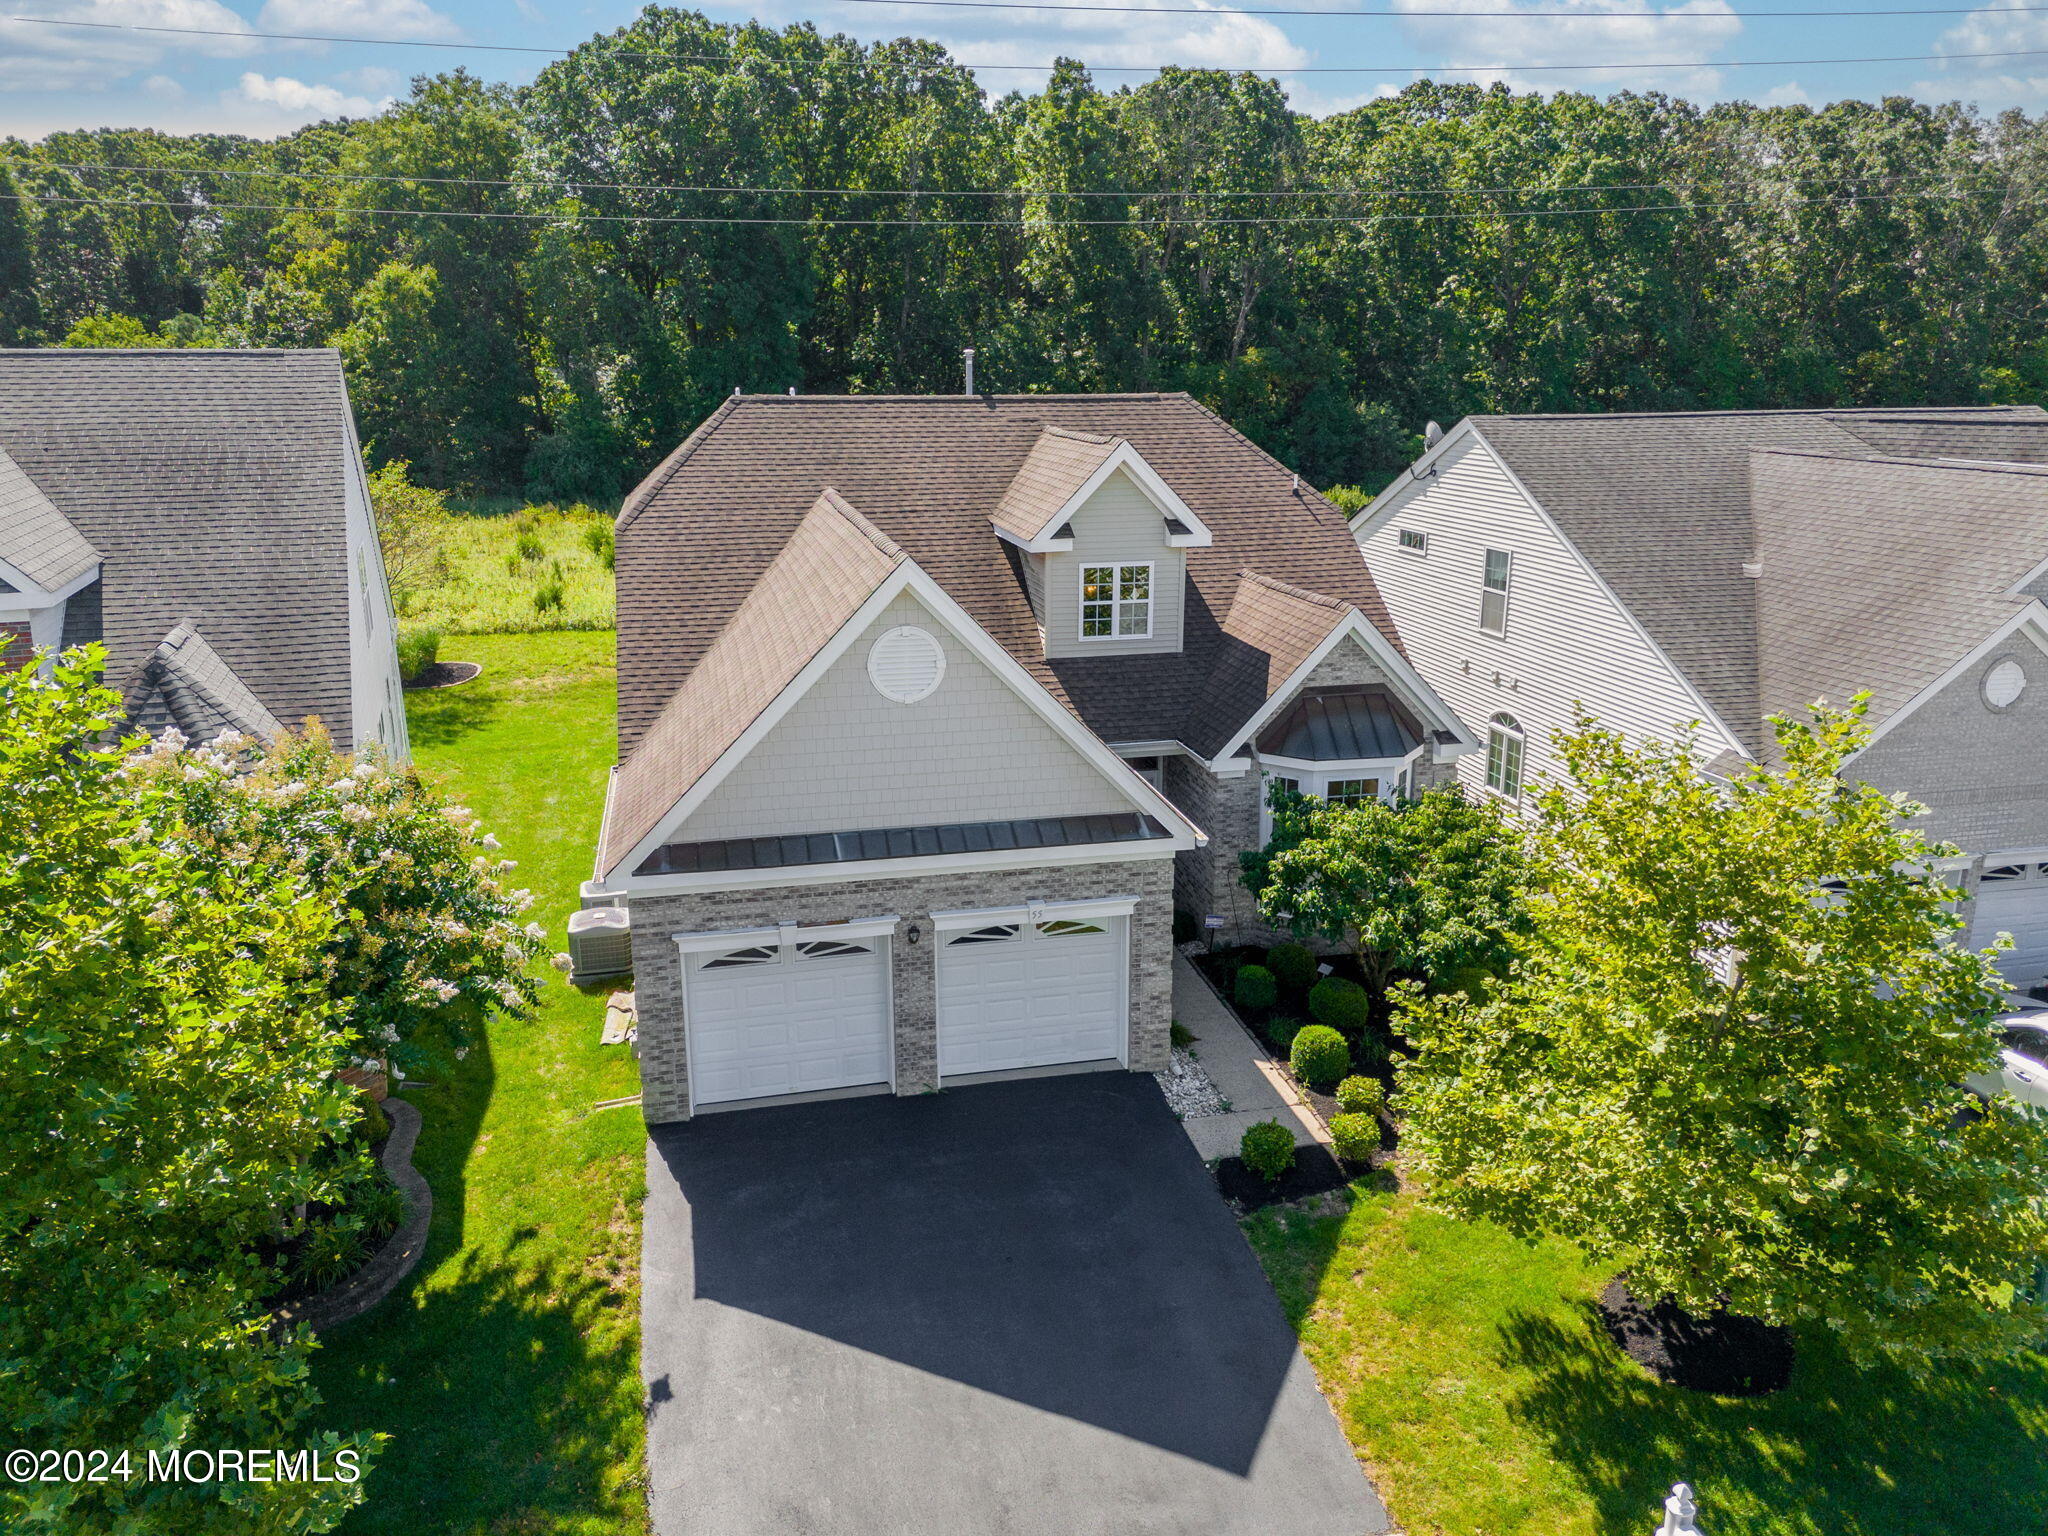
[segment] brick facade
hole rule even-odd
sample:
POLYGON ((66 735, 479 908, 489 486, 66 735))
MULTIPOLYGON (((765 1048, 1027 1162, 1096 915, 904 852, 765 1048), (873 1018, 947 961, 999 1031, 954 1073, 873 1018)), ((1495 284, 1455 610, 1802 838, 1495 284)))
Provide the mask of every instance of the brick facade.
POLYGON ((0 668, 13 668, 25 665, 31 658, 34 648, 30 623, 25 621, 0 621, 0 668))
POLYGON ((886 879, 639 897, 630 900, 643 1114, 650 1125, 690 1116, 681 955, 672 940, 675 933, 862 919, 893 912, 899 918, 890 946, 895 1016, 896 1092, 909 1095, 936 1088, 936 946, 931 912, 1134 895, 1140 899, 1130 921, 1129 1067, 1138 1072, 1163 1070, 1170 1049, 1172 868, 1164 858, 886 879), (920 928, 918 943, 908 941, 912 924, 920 928))

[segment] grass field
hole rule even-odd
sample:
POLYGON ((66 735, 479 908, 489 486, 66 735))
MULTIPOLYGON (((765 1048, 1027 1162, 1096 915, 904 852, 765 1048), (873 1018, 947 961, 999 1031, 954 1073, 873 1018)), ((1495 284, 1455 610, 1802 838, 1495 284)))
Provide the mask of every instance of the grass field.
POLYGON ((1668 1486, 1685 1479, 1699 1492, 1701 1528, 1715 1536, 2009 1536, 2048 1529, 2048 1360, 2038 1355, 1994 1369, 1950 1369, 1929 1382, 1851 1366, 1823 1337, 1803 1334, 1792 1386, 1758 1400, 1710 1398, 1662 1386, 1625 1358, 1601 1330, 1590 1302, 1604 1280, 1564 1244, 1527 1245, 1488 1225, 1460 1222, 1422 1209, 1415 1195, 1360 1187, 1348 1214, 1322 1218, 1262 1211, 1244 1224, 1346 1430, 1407 1536, 1644 1536, 1656 1528, 1668 1486))
MULTIPOLYGON (((549 969, 542 1011, 531 1022, 499 1018, 450 1081, 406 1092, 425 1120, 417 1159, 435 1194, 427 1256, 402 1292, 325 1340, 313 1363, 327 1424, 383 1429, 392 1439, 370 1478, 367 1502, 342 1530, 393 1536, 628 1536, 644 1529, 644 1446, 638 1366, 639 1205, 644 1192, 642 1123, 635 1108, 592 1112, 594 1102, 637 1092, 637 1073, 625 1047, 599 1047, 602 1000, 573 990, 549 969)), ((558 947, 589 865, 613 743, 612 635, 585 633, 466 637, 443 645, 444 658, 482 662, 482 677, 457 689, 407 695, 412 739, 420 766, 442 777, 501 839, 558 947)))
POLYGON ((564 509, 545 507, 512 512, 456 512, 446 525, 440 569, 409 598, 400 622, 403 630, 438 629, 443 635, 608 630, 614 627, 613 573, 591 547, 592 530, 609 529, 612 514, 587 507, 564 509), (536 605, 536 594, 558 577, 563 592, 561 606, 544 610, 536 605), (531 536, 525 554, 520 549, 521 535, 531 536))

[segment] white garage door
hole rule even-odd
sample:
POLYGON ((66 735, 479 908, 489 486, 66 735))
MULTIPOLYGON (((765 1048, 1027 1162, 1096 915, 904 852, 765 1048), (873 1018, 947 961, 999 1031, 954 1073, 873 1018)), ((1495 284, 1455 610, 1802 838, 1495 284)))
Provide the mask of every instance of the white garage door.
POLYGON ((1989 860, 1977 893, 1971 940, 1976 947, 1986 947, 2000 931, 2011 933, 2015 947, 1999 958, 1999 968, 2010 984, 2021 989, 2039 985, 2048 974, 2048 863, 2033 861, 2002 863, 1989 860))
POLYGON ((1059 918, 1035 921, 1019 916, 941 934, 938 962, 939 1071, 942 1077, 1077 1062, 1120 1060, 1125 1056, 1127 917, 1059 918))
POLYGON ((889 998, 885 941, 877 936, 853 940, 807 939, 786 946, 773 942, 690 955, 687 989, 688 1069, 693 1101, 696 1105, 888 1082, 891 1064, 889 998))

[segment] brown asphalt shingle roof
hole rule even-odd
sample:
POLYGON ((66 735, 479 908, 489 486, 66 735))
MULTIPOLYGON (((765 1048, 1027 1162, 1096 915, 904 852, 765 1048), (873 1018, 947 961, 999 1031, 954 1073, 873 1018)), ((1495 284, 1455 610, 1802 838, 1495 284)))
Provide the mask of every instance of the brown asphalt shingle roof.
POLYGON ((995 526, 1028 541, 1037 537, 1088 480, 1120 447, 1119 439, 1048 426, 1043 429, 991 517, 995 526))
POLYGON ((1758 673, 1757 585, 1740 572, 1753 551, 1748 458, 1752 449, 1778 448, 1853 455, 1873 453, 1877 441, 1913 443, 1916 454, 1971 455, 1973 449, 1995 446, 2002 457, 2048 455, 2048 412, 2031 406, 1937 409, 1722 412, 1473 417, 1474 426, 1699 692, 1753 753, 1769 740, 1758 673))
POLYGON ((1352 605, 1248 570, 1242 572, 1224 622, 1209 685, 1200 705, 1203 714, 1243 725, 1353 611, 1352 605))
POLYGON ((608 806, 599 865, 608 875, 783 691, 905 560, 904 552, 829 487, 822 491, 617 774, 608 806))
POLYGON ((1216 698, 1214 672, 1251 640, 1225 632, 1245 566, 1358 608, 1393 641, 1395 631, 1340 512, 1213 414, 1182 394, 951 397, 757 396, 727 400, 629 499, 619 521, 617 558, 621 754, 630 764, 656 719, 827 484, 836 488, 953 597, 1036 678, 1106 741, 1180 740, 1199 753, 1218 750, 1250 711, 1216 698), (1047 427, 1129 442, 1214 533, 1213 547, 1189 549, 1183 650, 1176 654, 1047 660, 1024 590, 990 522, 1047 427))
POLYGON ((1856 691, 1871 691, 1870 721, 1882 722, 2031 600, 2010 590, 2048 555, 2048 467, 1823 455, 1780 450, 1753 455, 1754 507, 1761 574, 1757 580, 1761 702, 1765 711, 1799 716, 1818 698, 1843 706, 1856 691))
POLYGON ((348 607, 356 576, 348 569, 345 515, 350 458, 349 409, 337 352, 322 350, 0 349, 0 444, 103 559, 99 617, 110 679, 131 678, 176 623, 189 618, 222 661, 273 716, 293 726, 317 713, 343 751, 353 749, 348 607))

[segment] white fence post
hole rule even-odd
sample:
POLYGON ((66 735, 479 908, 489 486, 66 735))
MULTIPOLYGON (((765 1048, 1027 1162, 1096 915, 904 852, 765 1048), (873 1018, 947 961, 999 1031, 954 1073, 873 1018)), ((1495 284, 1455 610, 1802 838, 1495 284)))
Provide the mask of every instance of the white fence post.
POLYGON ((1655 1536, 1702 1536, 1695 1521, 1697 1510, 1690 1486, 1683 1482, 1673 1485, 1671 1495, 1665 1500, 1663 1521, 1655 1536))

